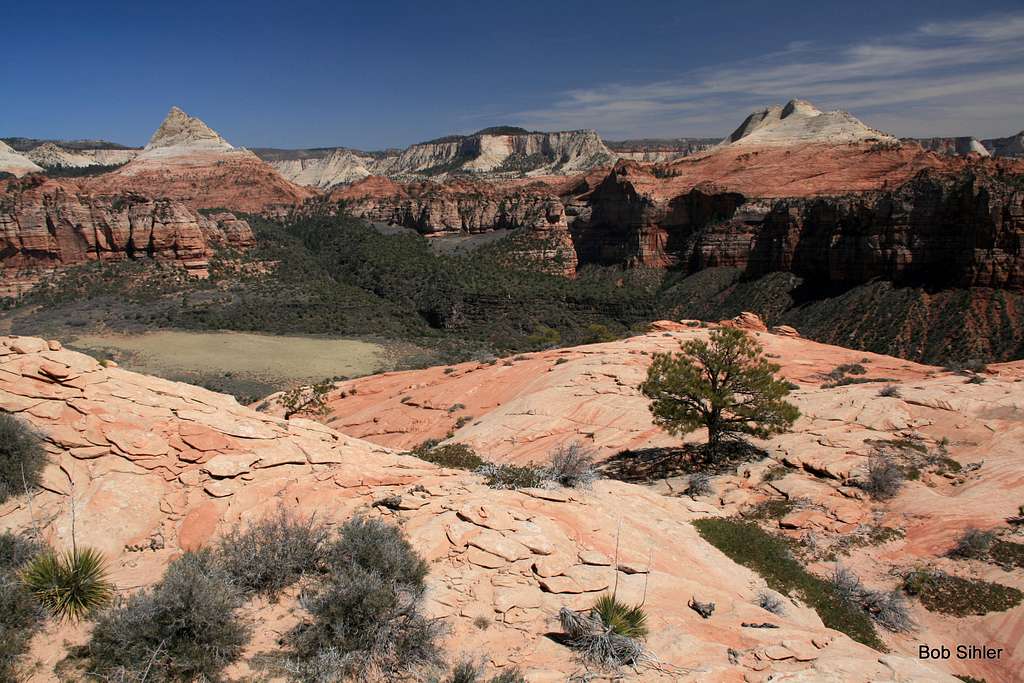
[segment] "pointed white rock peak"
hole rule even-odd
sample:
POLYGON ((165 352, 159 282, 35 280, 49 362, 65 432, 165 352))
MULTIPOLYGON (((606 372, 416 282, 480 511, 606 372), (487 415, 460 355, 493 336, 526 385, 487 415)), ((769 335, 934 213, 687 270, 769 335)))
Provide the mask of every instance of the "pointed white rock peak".
POLYGON ((231 145, 201 120, 186 113, 174 105, 145 148, 143 153, 164 149, 186 150, 190 149, 205 150, 234 150, 231 145))
POLYGON ((719 144, 751 146, 759 145, 772 146, 813 143, 844 144, 859 142, 899 142, 895 137, 869 127, 847 112, 840 110, 824 112, 805 100, 793 99, 783 106, 772 106, 751 113, 735 131, 719 144))
POLYGON ((14 150, 1 140, 0 142, 0 173, 9 173, 18 177, 30 173, 43 171, 43 169, 26 157, 14 150))

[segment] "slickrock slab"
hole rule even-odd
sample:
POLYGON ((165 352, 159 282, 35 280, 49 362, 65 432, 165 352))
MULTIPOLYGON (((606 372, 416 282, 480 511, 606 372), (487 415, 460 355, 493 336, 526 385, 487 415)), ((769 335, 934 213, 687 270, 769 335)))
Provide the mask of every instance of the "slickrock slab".
POLYGON ((470 538, 468 544, 511 562, 531 557, 531 551, 521 544, 491 529, 487 529, 470 538))
POLYGON ((211 459, 204 464, 202 469, 213 477, 220 478, 233 478, 250 471, 254 456, 250 454, 241 454, 239 455, 219 455, 211 459))
MULTIPOLYGON (((816 615, 796 604, 776 619, 781 628, 768 635, 737 624, 764 621, 764 611, 754 604, 761 578, 728 560, 702 540, 689 521, 719 512, 714 505, 661 495, 644 487, 599 479, 589 491, 568 493, 557 500, 487 488, 476 474, 441 469, 318 425, 281 421, 236 405, 233 400, 187 385, 148 378, 118 369, 96 367, 80 375, 85 391, 33 399, 19 414, 42 431, 58 425, 69 445, 46 442, 52 462, 45 472, 47 488, 33 497, 33 509, 46 537, 59 550, 70 544, 69 499, 76 498, 78 543, 101 549, 120 588, 149 585, 158 579, 166 563, 183 551, 207 546, 237 523, 246 526, 281 507, 336 527, 357 513, 398 522, 412 544, 429 562, 426 610, 450 629, 450 640, 466 651, 487 651, 494 663, 518 663, 531 672, 554 672, 563 681, 579 668, 568 649, 545 636, 559 607, 585 610, 616 582, 620 600, 645 604, 651 631, 647 644, 661 664, 637 673, 637 680, 667 683, 687 672, 711 682, 740 680, 747 672, 849 681, 886 680, 915 653, 881 664, 878 653, 824 628, 816 615), (729 660, 729 648, 748 652, 777 646, 781 636, 789 658, 759 660, 762 671, 729 660), (698 628, 680 595, 697 595, 720 606, 714 619, 698 628), (404 510, 380 510, 371 504, 383 496, 401 496, 404 510), (298 461, 322 449, 338 461, 313 464, 298 461), (788 643, 813 643, 818 658, 809 660, 809 649, 788 643), (233 442, 222 450, 199 448, 233 442), (618 543, 618 561, 608 560, 618 543)), ((914 497, 918 483, 907 484, 889 515, 918 514, 928 521, 950 502, 946 496, 914 497)), ((33 640, 33 656, 56 662, 65 641, 80 645, 83 634, 62 625, 33 640)), ((1009 449, 971 430, 999 482, 1014 480, 1009 449)), ((25 499, 17 497, 0 506, 0 530, 27 528, 31 523, 25 499)), ((2 389, 14 397, 39 394, 38 386, 72 389, 21 375, 5 379, 2 389)), ((617 353, 618 343, 588 346, 557 369, 617 353)), ((588 364, 588 385, 576 384, 581 399, 589 402, 593 387, 615 379, 602 375, 600 362, 588 364)), ((971 505, 1003 515, 1002 508, 985 489, 970 495, 971 505)), ((276 608, 256 603, 246 608, 259 623, 273 623, 276 608)), ((827 499, 869 505, 829 487, 811 487, 827 499)), ((908 529, 906 543, 949 543, 908 529)), ((1014 628, 1014 613, 997 615, 999 624, 1014 628)), ((932 666, 918 680, 945 680, 932 666)), ((281 611, 294 609, 294 594, 282 596, 281 611)), ((750 491, 768 491, 767 484, 747 480, 750 491)), ((972 391, 989 392, 1001 382, 994 379, 972 391)), ((743 478, 722 478, 723 486, 740 486, 743 478)), ((626 365, 611 363, 608 374, 618 376, 626 365)), ((241 668, 227 672, 232 679, 246 675, 241 668)), ((1000 409, 998 401, 971 410, 1000 409)), ((274 648, 271 637, 253 648, 274 648)), ((29 344, 52 354, 49 343, 29 344)), ((802 469, 787 476, 813 477, 802 469)), ((583 409, 567 411, 581 420, 583 409)))

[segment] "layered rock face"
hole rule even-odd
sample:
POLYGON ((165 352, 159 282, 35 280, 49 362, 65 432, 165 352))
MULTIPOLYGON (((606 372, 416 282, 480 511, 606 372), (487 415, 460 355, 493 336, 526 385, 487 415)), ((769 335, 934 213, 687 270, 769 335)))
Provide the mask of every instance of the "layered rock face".
POLYGON ((737 192, 714 192, 697 188, 661 203, 637 192, 627 172, 599 187, 592 197, 594 211, 590 225, 574 227, 574 238, 582 262, 625 261, 656 266, 681 266, 692 271, 715 266, 737 267, 756 277, 772 271, 787 271, 816 282, 853 286, 878 277, 906 284, 1024 289, 1024 190, 995 176, 963 173, 924 172, 895 189, 830 197, 798 197, 766 200, 747 197, 737 192))
POLYGON ((0 173, 7 173, 19 177, 29 173, 39 172, 43 169, 27 157, 17 152, 1 140, 0 142, 0 173))
POLYGON ((322 188, 349 183, 374 174, 408 182, 429 178, 441 180, 454 173, 492 180, 523 176, 572 175, 611 165, 619 156, 607 148, 595 130, 585 130, 542 133, 508 128, 484 129, 470 136, 452 136, 410 146, 406 149, 381 153, 367 153, 343 148, 308 150, 309 154, 287 155, 275 150, 265 150, 260 152, 284 177, 299 184, 322 188))
POLYGON ((80 184, 87 191, 104 194, 135 192, 156 198, 177 200, 194 208, 223 208, 254 212, 296 205, 314 194, 310 189, 294 185, 248 150, 234 147, 204 123, 174 107, 144 149, 128 163, 111 173, 81 180, 80 184))
POLYGON ((120 260, 128 258, 151 258, 178 262, 192 272, 203 274, 215 247, 226 246, 243 249, 253 245, 254 237, 248 224, 227 212, 207 217, 179 202, 151 199, 137 195, 98 196, 81 194, 74 185, 40 178, 11 183, 0 199, 0 252, 5 284, 9 287, 24 282, 17 273, 24 270, 49 269, 99 260, 120 260))
MULTIPOLYGON (((724 514, 718 503, 664 495, 637 485, 600 479, 591 490, 555 489, 493 490, 473 473, 444 469, 304 419, 285 420, 239 406, 233 399, 200 388, 127 372, 37 338, 0 338, 0 407, 29 422, 43 436, 49 461, 33 500, 18 495, 0 506, 0 529, 16 531, 40 525, 43 538, 60 551, 71 545, 70 505, 76 505, 77 544, 102 551, 114 583, 128 592, 155 583, 168 563, 183 552, 211 544, 236 524, 248 525, 284 508, 296 516, 335 526, 358 514, 398 524, 428 564, 426 612, 449 630, 441 646, 454 658, 464 652, 487 652, 489 673, 517 664, 535 681, 563 681, 580 669, 573 652, 546 635, 557 628, 552 617, 561 608, 584 609, 614 587, 620 600, 644 604, 650 634, 646 642, 658 663, 638 669, 637 680, 669 683, 691 677, 713 682, 747 680, 954 681, 942 668, 956 663, 921 663, 898 642, 895 653, 881 654, 825 627, 813 610, 783 595, 784 613, 771 615, 754 603, 765 581, 705 543, 689 521, 724 514), (685 605, 690 596, 718 605, 709 621, 685 605), (750 628, 742 625, 767 621, 777 628, 750 628), (376 504, 382 499, 397 500, 392 509, 376 504), (487 630, 474 624, 486 618, 487 630)), ((278 648, 280 635, 304 615, 295 590, 286 590, 277 605, 261 600, 246 603, 240 618, 259 625, 241 661, 225 672, 227 680, 241 680, 257 675, 247 657, 278 648)), ((68 650, 88 640, 88 629, 53 623, 33 640, 26 665, 46 678, 68 650)), ((591 360, 591 389, 614 386, 611 377, 623 366, 591 360)), ((1009 614, 996 645, 1017 634, 1017 613, 1009 614)), ((1016 665, 1013 659, 975 670, 991 677, 1016 665)), ((834 424, 828 424, 835 440, 842 436, 834 424)), ((745 493, 757 497, 751 478, 745 493)))
POLYGON ((352 185, 337 189, 328 196, 331 201, 341 202, 348 213, 372 221, 405 226, 427 235, 436 235, 484 232, 497 229, 527 228, 543 246, 543 253, 534 254, 538 263, 548 264, 550 271, 573 275, 577 264, 575 249, 568 230, 569 222, 565 201, 554 188, 543 183, 523 184, 499 188, 487 182, 464 179, 453 179, 443 184, 430 182, 402 184, 380 177, 371 177, 352 185))
POLYGON ((717 138, 677 138, 675 139, 646 139, 615 141, 606 141, 606 146, 615 153, 618 158, 644 162, 669 162, 693 154, 709 150, 721 141, 717 138))

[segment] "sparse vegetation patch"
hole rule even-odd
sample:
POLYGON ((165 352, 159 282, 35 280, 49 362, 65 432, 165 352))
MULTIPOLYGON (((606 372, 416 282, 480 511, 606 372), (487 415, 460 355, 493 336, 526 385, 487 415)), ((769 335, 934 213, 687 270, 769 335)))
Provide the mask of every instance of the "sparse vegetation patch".
POLYGON ((904 590, 910 595, 917 597, 926 609, 955 616, 982 615, 992 612, 1008 610, 1020 604, 1024 595, 1018 589, 1000 584, 978 580, 963 578, 937 571, 921 569, 908 573, 904 579, 904 590))
POLYGON ((878 650, 885 650, 885 646, 876 633, 866 612, 858 607, 849 605, 828 582, 813 575, 795 560, 785 541, 767 533, 755 523, 732 519, 710 518, 692 522, 702 537, 736 562, 752 569, 763 578, 771 589, 784 594, 794 593, 817 611, 826 626, 844 632, 855 640, 878 650))

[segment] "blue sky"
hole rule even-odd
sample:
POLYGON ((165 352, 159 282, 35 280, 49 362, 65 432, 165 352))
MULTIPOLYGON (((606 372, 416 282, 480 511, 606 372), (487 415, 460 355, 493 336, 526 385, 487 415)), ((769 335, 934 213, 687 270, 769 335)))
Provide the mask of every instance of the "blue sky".
POLYGON ((540 129, 595 128, 606 138, 725 135, 752 109, 800 96, 824 108, 845 108, 869 124, 899 135, 1005 136, 1024 129, 1024 5, 1019 1, 800 2, 783 0, 747 2, 458 1, 438 2, 181 2, 170 3, 10 2, 4 7, 0 83, 0 136, 110 139, 127 144, 144 144, 172 104, 200 117, 236 145, 292 147, 342 145, 372 150, 505 123, 540 129))

